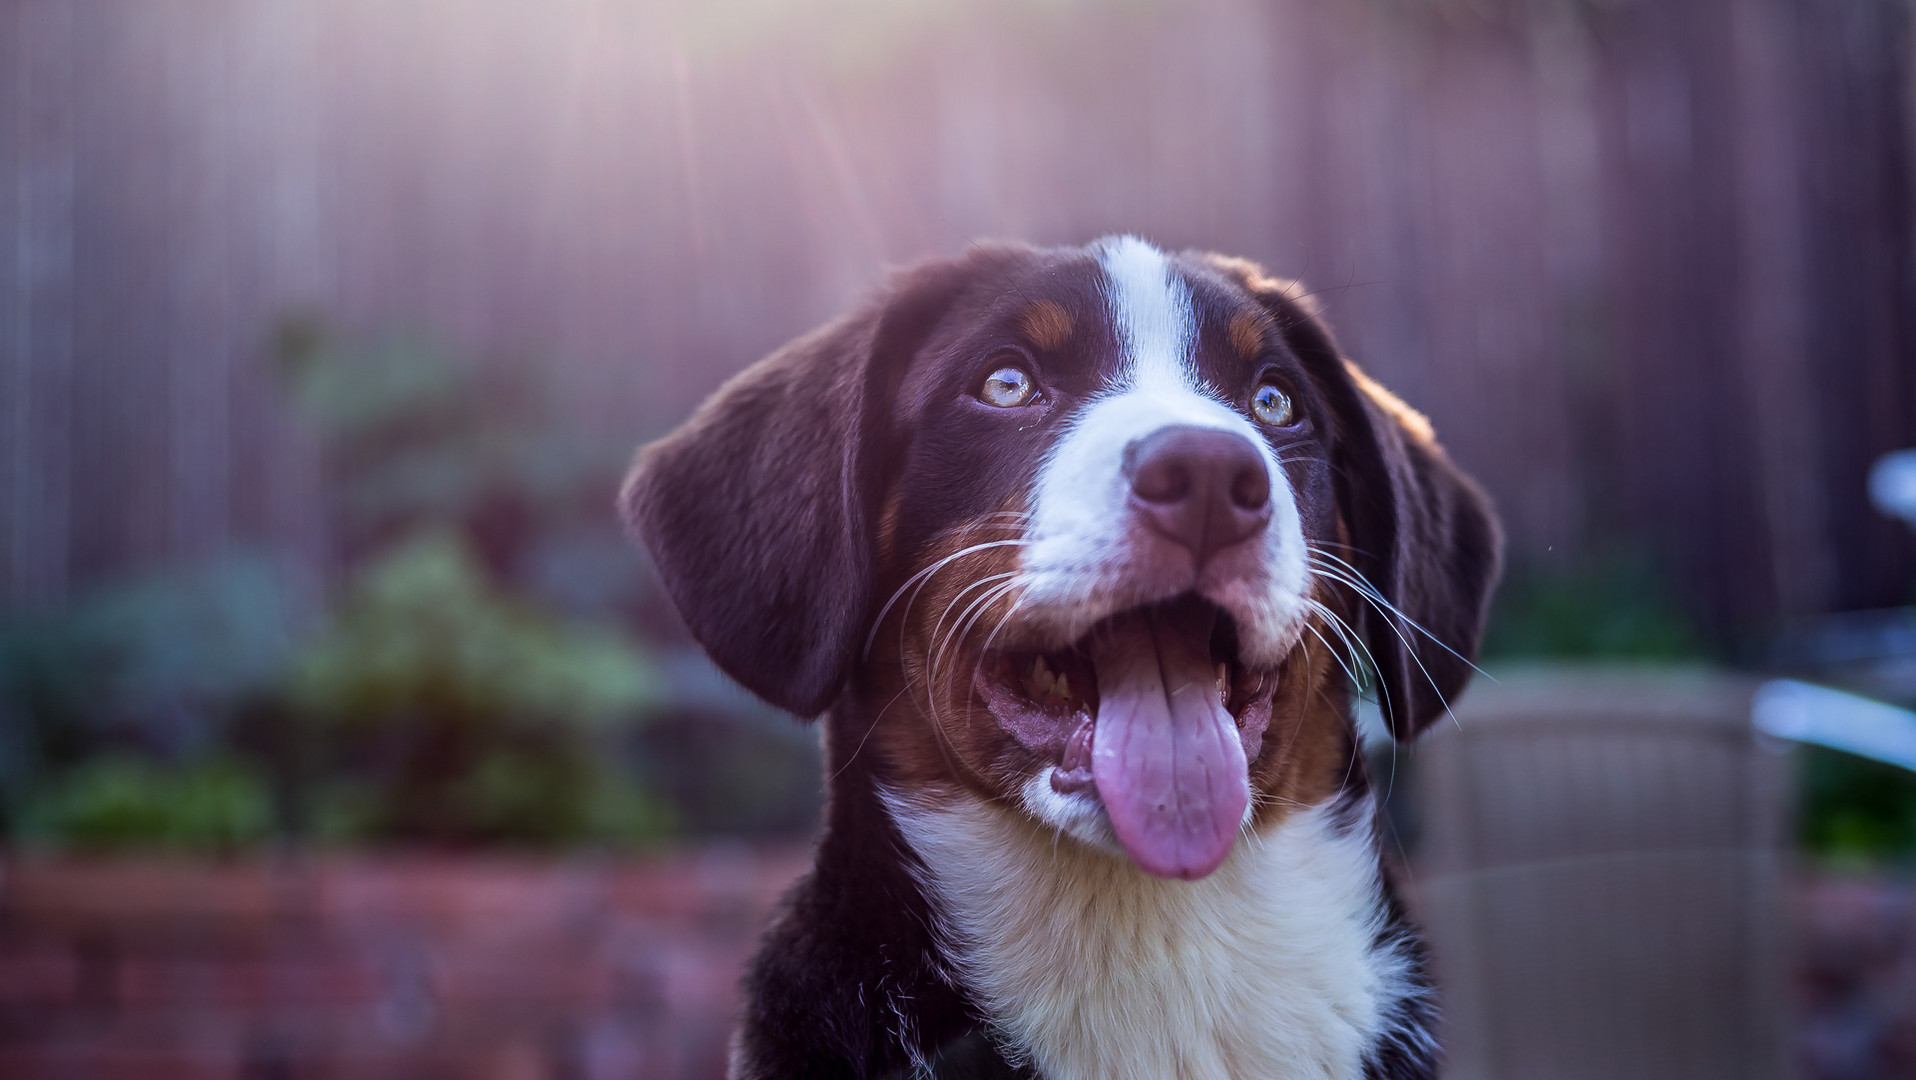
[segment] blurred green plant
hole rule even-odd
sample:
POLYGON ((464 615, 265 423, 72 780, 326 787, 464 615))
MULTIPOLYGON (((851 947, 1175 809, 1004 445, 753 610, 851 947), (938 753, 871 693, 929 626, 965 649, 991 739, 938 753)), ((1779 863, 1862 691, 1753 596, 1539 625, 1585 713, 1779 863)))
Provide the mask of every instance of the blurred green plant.
POLYGON ((1798 752, 1799 845, 1814 856, 1841 865, 1865 865, 1885 862, 1906 864, 1916 863, 1916 775, 1900 767, 1817 746, 1802 746, 1798 752))
POLYGON ((230 852, 264 843, 272 834, 273 812, 267 787, 256 767, 223 756, 171 767, 144 757, 113 755, 87 760, 31 796, 22 807, 14 832, 23 844, 93 851, 137 849, 183 852, 230 852))
POLYGON ((660 699, 660 682, 639 644, 610 626, 636 606, 637 582, 608 510, 628 448, 594 440, 571 423, 560 394, 539 365, 451 357, 413 338, 341 341, 311 318, 285 320, 277 335, 277 367, 290 398, 321 441, 347 580, 333 617, 293 662, 280 704, 252 726, 296 797, 290 814, 303 832, 323 841, 551 845, 644 842, 668 831, 673 816, 629 768, 627 744, 660 699), (554 567, 595 567, 601 575, 586 584, 554 567))
POLYGON ((634 643, 612 628, 566 623, 493 587, 459 536, 423 531, 366 565, 356 577, 333 622, 298 656, 285 698, 293 722, 310 725, 326 758, 321 771, 349 778, 319 785, 315 832, 328 839, 405 839, 457 844, 488 843, 634 842, 658 837, 669 827, 669 814, 615 769, 617 736, 656 700, 659 680, 634 643))
POLYGON ((254 726, 274 740, 286 787, 309 792, 294 811, 309 835, 487 843, 638 842, 664 831, 788 831, 808 828, 817 807, 817 751, 809 735, 740 694, 714 696, 701 688, 712 673, 702 658, 688 668, 682 630, 616 525, 611 502, 630 455, 629 435, 598 439, 573 421, 576 411, 538 365, 450 357, 413 339, 341 342, 314 320, 296 317, 281 325, 277 364, 292 400, 322 441, 350 581, 336 619, 300 659, 288 693, 288 718, 254 726), (636 641, 602 627, 634 625, 673 645, 671 679, 636 641))
POLYGON ((1508 573, 1496 596, 1482 651, 1488 660, 1571 659, 1685 662, 1709 659, 1710 654, 1703 635, 1675 602, 1667 582, 1648 558, 1614 554, 1595 557, 1567 569, 1548 570, 1518 566, 1508 573))
POLYGON ((280 685, 311 607, 283 565, 259 554, 236 554, 219 561, 98 588, 60 612, 10 618, 0 625, 0 828, 18 822, 32 800, 50 797, 49 781, 98 755, 144 755, 156 762, 197 760, 220 750, 231 718, 247 702, 270 695, 280 685))
POLYGON ((373 723, 429 705, 449 712, 521 715, 591 725, 629 716, 647 703, 653 681, 634 644, 611 628, 567 626, 493 589, 457 535, 427 531, 393 548, 358 573, 336 618, 302 653, 289 686, 293 705, 343 723, 373 723))
POLYGON ((650 788, 633 753, 662 699, 662 680, 645 647, 615 627, 644 603, 643 584, 609 507, 629 446, 595 441, 577 427, 539 366, 459 360, 407 338, 344 342, 311 318, 286 320, 275 341, 275 369, 299 419, 319 445, 340 575, 329 607, 288 561, 241 555, 100 588, 62 612, 0 624, 0 828, 15 842, 83 849, 228 850, 280 838, 327 843, 562 846, 644 844, 674 830, 679 814, 650 788))

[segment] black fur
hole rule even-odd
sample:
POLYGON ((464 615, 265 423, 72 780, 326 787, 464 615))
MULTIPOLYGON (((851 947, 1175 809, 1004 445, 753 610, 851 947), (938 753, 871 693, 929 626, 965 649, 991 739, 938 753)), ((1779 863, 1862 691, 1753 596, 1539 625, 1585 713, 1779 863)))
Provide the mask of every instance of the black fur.
POLYGON ((983 248, 965 260, 931 263, 898 275, 882 298, 778 351, 728 381, 679 430, 642 450, 620 496, 623 517, 652 554, 668 590, 692 634, 725 672, 768 702, 806 718, 824 711, 839 693, 871 606, 874 512, 885 477, 891 404, 905 366, 956 293, 1001 254, 983 248))
POLYGON ((849 694, 827 719, 827 766, 834 781, 814 866, 786 895, 746 976, 739 1057, 734 1075, 742 1077, 843 1078, 909 1074, 916 1060, 944 1059, 937 1076, 986 1078, 1031 1076, 1006 1064, 989 1042, 982 1014, 957 985, 945 959, 949 950, 936 934, 929 904, 911 875, 916 858, 879 804, 872 756, 858 754, 878 707, 849 694))

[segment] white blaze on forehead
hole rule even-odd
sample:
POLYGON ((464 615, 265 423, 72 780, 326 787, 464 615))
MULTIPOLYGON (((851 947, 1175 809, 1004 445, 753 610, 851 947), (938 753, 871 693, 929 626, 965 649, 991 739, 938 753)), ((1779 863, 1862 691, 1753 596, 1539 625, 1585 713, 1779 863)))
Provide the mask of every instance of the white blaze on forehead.
POLYGON ((1102 292, 1121 354, 1114 374, 1102 391, 1092 396, 1062 430, 1035 479, 1019 577, 1021 620, 1064 642, 1079 638, 1101 619, 1123 609, 1169 598, 1194 588, 1234 616, 1246 661, 1275 664, 1302 633, 1306 573, 1301 522, 1284 472, 1267 440, 1246 416, 1197 375, 1196 318, 1191 290, 1160 250, 1133 236, 1101 240, 1091 248, 1103 275, 1102 292), (1129 506, 1130 482, 1123 469, 1128 446, 1170 425, 1207 428, 1239 434, 1261 452, 1273 487, 1273 516, 1262 545, 1212 565, 1200 581, 1154 553, 1161 542, 1129 506))
POLYGON ((1140 388, 1163 389, 1187 386, 1190 382, 1194 319, 1190 287, 1174 275, 1164 253, 1135 236, 1122 236, 1099 242, 1098 260, 1107 280, 1105 294, 1123 354, 1119 382, 1140 388))

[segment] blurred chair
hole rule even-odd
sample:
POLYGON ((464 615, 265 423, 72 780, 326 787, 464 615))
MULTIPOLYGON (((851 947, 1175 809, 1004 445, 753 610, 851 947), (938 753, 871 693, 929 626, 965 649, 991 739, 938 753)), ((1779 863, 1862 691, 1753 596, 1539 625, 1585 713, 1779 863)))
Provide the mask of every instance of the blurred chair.
POLYGON ((1415 896, 1430 933, 1442 990, 1452 1080, 1767 1080, 1790 1075, 1781 875, 1789 807, 1787 757, 1757 740, 1749 718, 1753 683, 1712 673, 1569 669, 1500 674, 1497 684, 1483 679, 1416 751, 1415 896))

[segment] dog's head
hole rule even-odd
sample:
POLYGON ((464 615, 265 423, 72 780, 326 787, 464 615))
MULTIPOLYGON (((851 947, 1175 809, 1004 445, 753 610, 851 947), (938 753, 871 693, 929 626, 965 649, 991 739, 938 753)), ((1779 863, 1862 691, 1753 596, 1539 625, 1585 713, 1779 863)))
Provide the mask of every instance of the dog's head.
POLYGON ((1422 729, 1466 682, 1498 564, 1499 534, 1482 494, 1446 458, 1425 421, 1343 359, 1302 291, 1244 261, 1200 254, 1169 256, 1129 236, 1074 250, 992 246, 899 273, 870 305, 780 350, 725 384, 681 429, 641 452, 621 499, 692 632, 724 670, 767 701, 802 715, 818 714, 854 687, 874 724, 854 736, 904 790, 969 791, 1089 842, 1119 849, 1156 875, 1199 877, 1221 864, 1246 820, 1329 795, 1350 749, 1344 693, 1323 693, 1368 666, 1385 719, 1400 738, 1422 729))

